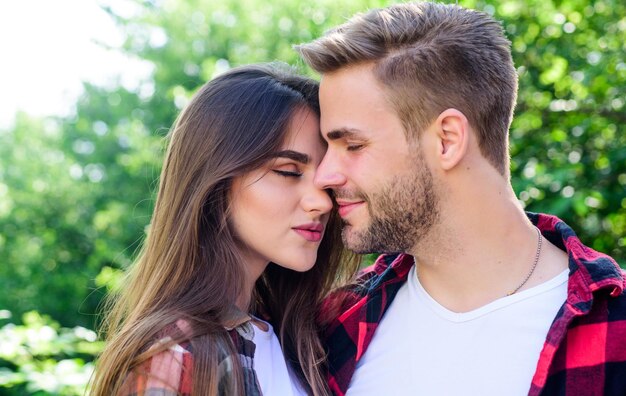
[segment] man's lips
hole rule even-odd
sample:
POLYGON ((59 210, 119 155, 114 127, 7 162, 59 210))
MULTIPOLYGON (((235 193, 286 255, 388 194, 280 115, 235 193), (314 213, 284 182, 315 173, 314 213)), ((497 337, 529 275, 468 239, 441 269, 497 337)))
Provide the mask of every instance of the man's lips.
POLYGON ((291 228, 298 234, 308 241, 313 242, 318 242, 322 239, 324 227, 322 223, 308 223, 291 228))
POLYGON ((364 201, 347 201, 337 200, 337 203, 339 207, 338 210, 339 215, 343 218, 345 218, 350 212, 359 207, 365 203, 364 201))

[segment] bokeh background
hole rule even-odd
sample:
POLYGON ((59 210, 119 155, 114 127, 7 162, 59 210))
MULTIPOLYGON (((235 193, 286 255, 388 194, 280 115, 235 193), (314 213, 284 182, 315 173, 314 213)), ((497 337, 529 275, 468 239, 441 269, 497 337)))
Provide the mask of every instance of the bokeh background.
MULTIPOLYGON (((98 2, 115 31, 114 37, 98 44, 113 54, 97 62, 113 62, 120 71, 119 76, 101 81, 91 71, 70 108, 50 117, 18 112, 1 114, 11 122, 0 125, 0 395, 81 395, 101 343, 97 341, 98 307, 104 295, 118 284, 123 269, 130 265, 145 235, 150 216, 164 149, 164 138, 176 116, 201 84, 234 65, 277 60, 300 66, 304 73, 309 73, 292 49, 294 44, 310 40, 359 11, 392 3, 378 0, 272 0, 115 0, 98 2)), ((622 266, 626 266, 626 8, 624 0, 512 0, 492 1, 460 0, 460 5, 485 11, 502 21, 511 44, 521 84, 516 115, 511 131, 512 179, 516 193, 527 210, 554 213, 573 226, 585 244, 614 256, 622 266)), ((3 81, 26 85, 26 80, 55 81, 55 74, 45 66, 68 50, 61 37, 48 51, 31 53, 19 34, 9 37, 5 34, 0 40, 10 40, 35 59, 19 65, 26 73, 19 74, 0 65, 3 81)), ((37 88, 21 92, 26 101, 38 99, 37 88)), ((81 72, 80 62, 65 65, 74 73, 81 72)), ((93 60, 94 54, 80 52, 80 58, 93 60)), ((33 15, 44 11, 33 6, 33 15)))

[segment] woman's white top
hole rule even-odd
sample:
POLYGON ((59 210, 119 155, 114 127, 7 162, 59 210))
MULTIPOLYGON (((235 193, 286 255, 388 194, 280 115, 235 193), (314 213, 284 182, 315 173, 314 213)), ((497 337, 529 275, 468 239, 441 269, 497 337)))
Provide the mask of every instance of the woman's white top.
POLYGON ((254 337, 253 341, 256 346, 254 357, 254 367, 260 386, 262 393, 269 396, 277 395, 282 396, 306 396, 306 392, 302 388, 296 376, 288 366, 284 357, 280 343, 270 324, 257 318, 252 321, 254 332, 254 337), (262 330, 255 321, 263 322, 268 327, 267 331, 262 330))

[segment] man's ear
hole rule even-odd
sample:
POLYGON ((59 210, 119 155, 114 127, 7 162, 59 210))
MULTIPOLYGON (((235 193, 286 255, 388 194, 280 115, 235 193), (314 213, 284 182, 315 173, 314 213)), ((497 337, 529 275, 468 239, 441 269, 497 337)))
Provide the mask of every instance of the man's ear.
POLYGON ((438 160, 443 170, 450 170, 456 166, 464 157, 467 153, 469 144, 470 132, 469 122, 464 114, 458 110, 451 108, 442 112, 438 117, 434 124, 436 128, 439 146, 438 160))

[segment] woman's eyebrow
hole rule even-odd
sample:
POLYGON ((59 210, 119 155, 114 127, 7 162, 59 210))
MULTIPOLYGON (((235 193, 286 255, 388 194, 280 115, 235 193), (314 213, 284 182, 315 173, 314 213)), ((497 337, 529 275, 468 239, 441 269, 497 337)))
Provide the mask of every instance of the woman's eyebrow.
POLYGON ((310 159, 308 155, 303 153, 291 150, 283 150, 276 153, 272 154, 271 158, 288 158, 306 165, 310 162, 310 159))

